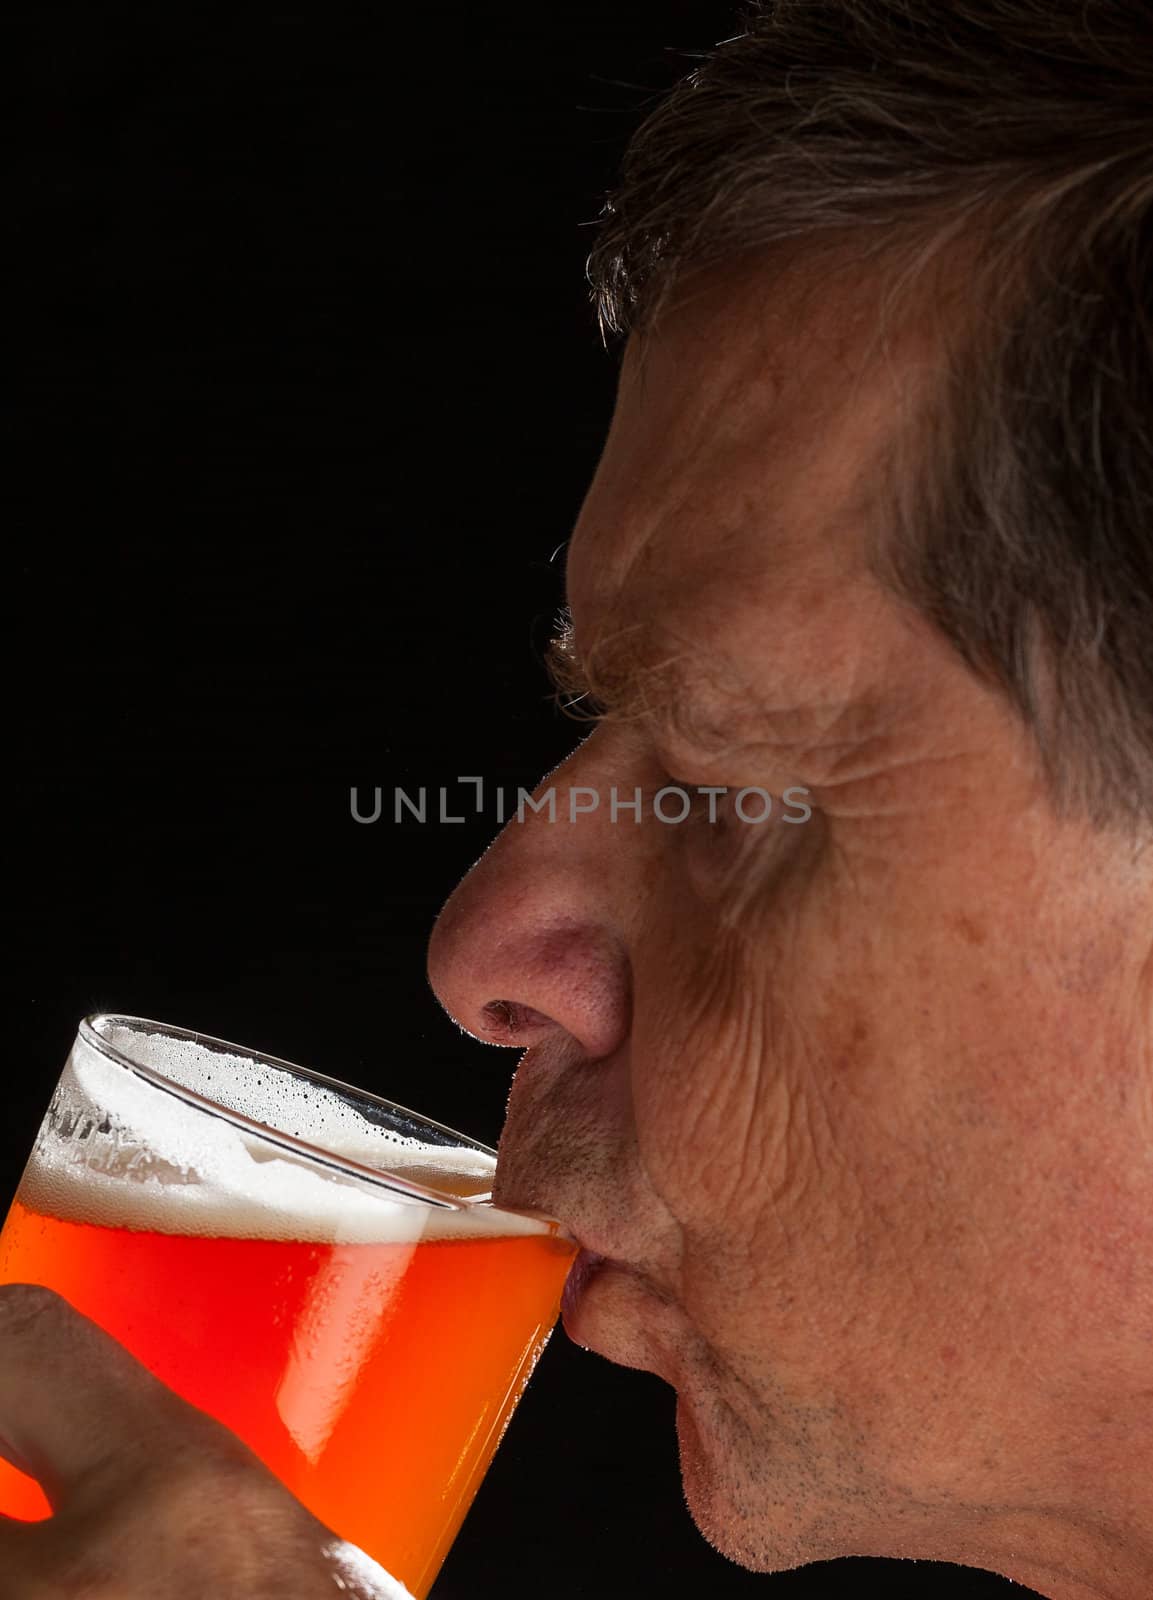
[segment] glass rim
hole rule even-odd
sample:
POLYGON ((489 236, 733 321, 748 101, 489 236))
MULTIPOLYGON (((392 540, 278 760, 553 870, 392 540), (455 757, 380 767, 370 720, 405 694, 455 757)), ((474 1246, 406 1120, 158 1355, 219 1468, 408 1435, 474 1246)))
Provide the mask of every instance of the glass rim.
MULTIPOLYGON (((470 1197, 458 1197, 336 1153, 293 1134, 282 1132, 169 1078, 113 1043, 99 1030, 102 1024, 185 1041, 244 1058, 314 1084, 396 1111, 470 1149, 496 1159, 497 1152, 480 1141, 364 1089, 250 1047, 233 1044, 202 1032, 123 1013, 95 1012, 81 1019, 77 1036, 116 1065, 201 1112, 222 1119, 243 1132, 323 1167, 421 1203, 466 1214, 477 1205, 499 1215, 505 1208, 492 1204, 491 1190, 470 1197)), ((531 1217, 564 1236, 566 1232, 556 1220, 534 1211, 508 1208, 508 1215, 531 1217)))

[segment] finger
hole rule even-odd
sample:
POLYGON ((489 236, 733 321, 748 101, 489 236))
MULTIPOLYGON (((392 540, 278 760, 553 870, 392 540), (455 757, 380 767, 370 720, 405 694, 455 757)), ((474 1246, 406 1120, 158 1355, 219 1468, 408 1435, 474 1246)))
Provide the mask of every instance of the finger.
POLYGON ((80 1482, 96 1474, 137 1471, 150 1452, 161 1450, 170 1434, 174 1408, 181 1408, 191 1419, 200 1415, 186 1407, 119 1344, 52 1291, 34 1284, 0 1286, 0 1453, 40 1482, 54 1510, 80 1482))

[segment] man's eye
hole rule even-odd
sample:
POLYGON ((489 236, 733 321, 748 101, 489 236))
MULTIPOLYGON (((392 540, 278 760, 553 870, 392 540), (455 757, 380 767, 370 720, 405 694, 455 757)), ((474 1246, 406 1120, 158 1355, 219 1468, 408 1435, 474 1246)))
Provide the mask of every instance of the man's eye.
POLYGON ((684 821, 701 821, 721 827, 728 821, 730 792, 720 786, 708 786, 704 788, 694 783, 669 775, 662 787, 670 791, 678 791, 686 797, 683 801, 676 792, 667 794, 661 806, 666 815, 677 809, 684 810, 684 821))
POLYGON ((674 792, 669 799, 675 799, 675 791, 679 791, 685 795, 691 804, 695 805, 700 798, 696 786, 687 781, 668 775, 660 786, 661 790, 674 792))

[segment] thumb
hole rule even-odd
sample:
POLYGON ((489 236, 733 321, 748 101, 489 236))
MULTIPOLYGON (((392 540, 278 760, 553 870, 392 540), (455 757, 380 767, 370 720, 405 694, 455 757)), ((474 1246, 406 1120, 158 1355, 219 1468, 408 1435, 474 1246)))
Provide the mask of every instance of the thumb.
POLYGON ((175 1440, 192 1428, 201 1444, 207 1431, 219 1436, 218 1447, 243 1452, 244 1447, 211 1419, 187 1406, 108 1335, 53 1291, 38 1285, 13 1284, 0 1287, 0 1454, 39 1482, 55 1512, 83 1484, 99 1478, 101 1484, 137 1472, 154 1451, 172 1454, 175 1440))

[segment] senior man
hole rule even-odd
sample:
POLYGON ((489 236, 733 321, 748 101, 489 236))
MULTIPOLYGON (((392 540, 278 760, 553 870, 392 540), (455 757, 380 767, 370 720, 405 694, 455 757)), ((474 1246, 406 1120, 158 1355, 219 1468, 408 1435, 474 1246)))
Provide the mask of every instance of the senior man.
MULTIPOLYGON (((701 1531, 730 1558, 765 1573, 850 1553, 943 1559, 996 1570, 1059 1600, 1134 1600, 1153 1591, 1153 329, 1153 24, 1146 6, 1101 0, 796 0, 761 8, 657 110, 634 139, 590 267, 605 327, 628 332, 612 429, 568 551, 569 617, 554 650, 557 678, 597 726, 549 782, 561 803, 514 820, 446 905, 431 942, 430 977, 448 1011, 475 1036, 526 1049, 512 1084, 496 1197, 559 1215, 586 1247, 564 1309, 574 1339, 674 1385, 685 1495, 701 1531)), ((278 1540, 321 1540, 291 1501, 188 1428, 184 1472, 160 1474, 151 1506, 121 1516, 122 1558, 90 1516, 71 1522, 72 1558, 170 1560, 163 1530, 195 1528, 220 1485, 248 1484, 228 1550, 185 1552, 183 1571, 225 1586, 243 1562, 273 1593, 278 1540)), ((98 1485, 111 1505, 149 1457, 152 1417, 171 1403, 83 1325, 7 1302, 5 1339, 22 1352, 23 1390, 0 1394, 0 1427, 17 1449, 64 1476, 71 1444, 47 1421, 36 1373, 74 1372, 56 1342, 80 1341, 94 1397, 119 1384, 135 1397, 98 1485)), ((28 1574, 60 1571, 22 1529, 3 1539, 28 1574)))

